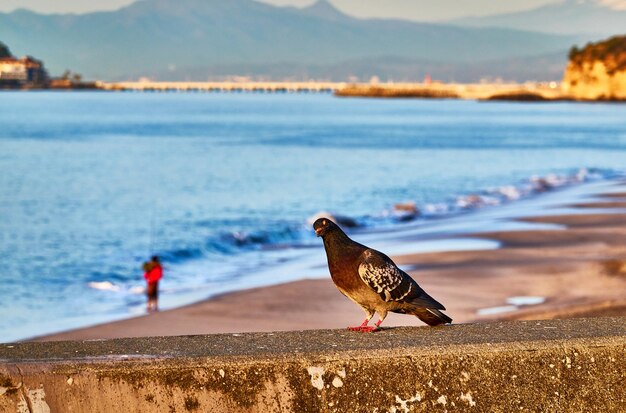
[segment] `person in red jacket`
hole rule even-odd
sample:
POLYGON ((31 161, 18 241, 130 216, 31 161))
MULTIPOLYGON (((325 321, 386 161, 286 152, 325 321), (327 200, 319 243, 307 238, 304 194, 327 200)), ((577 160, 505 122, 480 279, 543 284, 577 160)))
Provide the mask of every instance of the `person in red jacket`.
POLYGON ((162 278, 163 270, 160 262, 158 256, 153 256, 149 262, 144 263, 143 267, 144 271, 144 277, 147 283, 147 287, 146 291, 147 297, 147 312, 158 311, 158 284, 160 279, 162 278))

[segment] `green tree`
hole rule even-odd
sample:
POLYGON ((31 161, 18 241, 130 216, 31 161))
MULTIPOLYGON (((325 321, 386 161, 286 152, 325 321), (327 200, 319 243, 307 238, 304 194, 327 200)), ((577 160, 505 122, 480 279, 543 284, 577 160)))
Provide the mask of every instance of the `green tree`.
POLYGON ((577 46, 573 46, 570 50, 568 56, 570 61, 572 61, 576 59, 580 53, 580 51, 577 46))

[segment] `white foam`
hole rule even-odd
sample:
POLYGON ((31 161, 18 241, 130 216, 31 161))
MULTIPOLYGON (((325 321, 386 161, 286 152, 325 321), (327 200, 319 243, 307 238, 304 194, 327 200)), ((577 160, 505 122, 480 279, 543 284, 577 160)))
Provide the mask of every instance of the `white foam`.
POLYGON ((512 305, 516 306, 535 305, 541 304, 546 301, 546 297, 536 296, 516 296, 507 298, 506 303, 512 305))
POLYGON ((523 306, 536 305, 544 303, 546 299, 545 297, 535 296, 514 296, 506 299, 506 303, 509 305, 502 306, 492 307, 480 309, 477 312, 478 315, 492 315, 511 312, 519 310, 519 307, 523 306))
POLYGON ((88 285, 89 287, 97 290, 110 291, 119 292, 122 288, 108 281, 104 281, 102 282, 89 282, 88 285))
POLYGON ((502 306, 492 307, 480 309, 477 312, 478 315, 492 315, 511 312, 519 310, 518 309, 518 307, 514 305, 510 305, 506 306, 502 306))
MULTIPOLYGON (((494 240, 473 238, 448 238, 442 239, 406 242, 394 244, 390 243, 379 248, 389 255, 400 255, 416 253, 447 252, 448 251, 467 251, 494 250, 500 248, 500 243, 494 240)), ((372 247, 376 249, 376 242, 372 242, 372 247)))
POLYGON ((513 200, 517 200, 521 198, 522 194, 519 189, 514 186, 510 185, 511 186, 505 186, 501 187, 494 191, 495 192, 502 195, 503 196, 508 200, 512 201, 513 200))
POLYGON ((145 287, 141 286, 134 286, 136 287, 131 287, 129 290, 130 293, 135 294, 144 294, 145 292, 145 287))
POLYGON ((451 207, 447 204, 443 203, 437 203, 435 204, 427 204, 423 206, 423 209, 425 213, 430 214, 444 214, 449 212, 451 207))

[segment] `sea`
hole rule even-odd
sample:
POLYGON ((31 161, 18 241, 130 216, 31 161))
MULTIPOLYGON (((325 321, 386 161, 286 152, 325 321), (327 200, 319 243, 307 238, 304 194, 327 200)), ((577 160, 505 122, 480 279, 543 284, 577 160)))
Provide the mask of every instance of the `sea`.
POLYGON ((71 92, 1 92, 0 97, 0 342, 16 341, 68 329, 140 315, 146 312, 141 264, 154 254, 163 260, 166 274, 161 286, 161 308, 178 307, 222 293, 305 278, 328 277, 321 242, 310 228, 315 216, 334 216, 355 238, 367 241, 391 254, 415 251, 498 248, 498 244, 466 235, 480 230, 514 229, 529 225, 512 220, 588 192, 586 188, 607 188, 626 173, 626 105, 603 103, 518 103, 447 100, 391 100, 338 98, 328 94, 71 92))

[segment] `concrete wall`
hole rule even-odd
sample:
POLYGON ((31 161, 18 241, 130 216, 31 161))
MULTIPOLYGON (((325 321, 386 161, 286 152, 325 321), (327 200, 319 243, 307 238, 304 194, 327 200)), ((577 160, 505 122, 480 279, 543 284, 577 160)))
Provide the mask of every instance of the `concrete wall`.
POLYGON ((452 326, 437 328, 401 328, 366 334, 338 330, 110 340, 103 341, 0 344, 0 412, 411 412, 626 412, 626 318, 606 318, 551 321, 534 321, 452 326))

